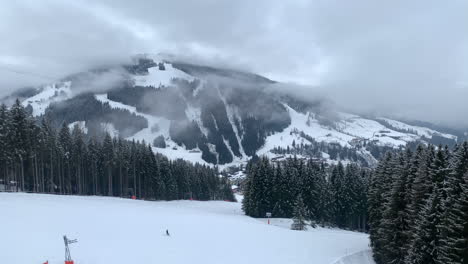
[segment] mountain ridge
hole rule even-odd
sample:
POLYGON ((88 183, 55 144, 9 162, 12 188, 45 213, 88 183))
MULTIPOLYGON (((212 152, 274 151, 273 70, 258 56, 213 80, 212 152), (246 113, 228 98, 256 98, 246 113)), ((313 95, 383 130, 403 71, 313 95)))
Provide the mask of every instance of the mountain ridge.
POLYGON ((254 155, 266 155, 273 159, 282 159, 289 156, 312 157, 327 163, 341 162, 356 162, 366 166, 373 166, 378 158, 387 150, 400 148, 412 143, 455 144, 458 136, 384 117, 366 118, 358 115, 324 109, 320 100, 313 102, 275 92, 270 86, 278 83, 256 74, 165 59, 160 56, 144 55, 135 59, 133 64, 73 75, 39 89, 22 92, 22 103, 36 116, 49 116, 57 125, 64 122, 70 125, 79 124, 88 131, 89 136, 96 136, 105 131, 116 136, 143 141, 153 144, 153 150, 166 155, 172 159, 182 158, 187 160, 226 167, 245 164, 254 155))

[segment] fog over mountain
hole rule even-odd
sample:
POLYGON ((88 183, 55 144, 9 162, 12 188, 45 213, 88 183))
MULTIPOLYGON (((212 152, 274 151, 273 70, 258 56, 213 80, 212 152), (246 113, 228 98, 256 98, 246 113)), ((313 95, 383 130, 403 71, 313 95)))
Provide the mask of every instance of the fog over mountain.
POLYGON ((257 73, 274 80, 299 84, 283 86, 288 92, 303 97, 327 97, 338 107, 355 112, 381 114, 409 119, 418 119, 458 127, 468 127, 468 103, 468 36, 465 32, 468 24, 466 13, 468 5, 466 1, 394 1, 386 3, 367 1, 266 1, 155 1, 150 4, 144 1, 103 0, 59 1, 55 0, 33 1, 21 0, 17 1, 2 1, 0 12, 0 32, 4 37, 0 45, 0 95, 5 95, 20 87, 49 83, 66 75, 103 66, 127 63, 134 54, 163 52, 183 56, 185 60, 257 73))

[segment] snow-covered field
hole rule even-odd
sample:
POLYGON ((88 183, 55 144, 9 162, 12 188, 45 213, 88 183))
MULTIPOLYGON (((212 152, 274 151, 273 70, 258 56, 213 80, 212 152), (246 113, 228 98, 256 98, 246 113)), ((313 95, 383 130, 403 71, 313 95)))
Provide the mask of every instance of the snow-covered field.
POLYGON ((63 263, 64 256, 63 235, 78 239, 78 244, 71 244, 71 254, 76 264, 116 264, 171 263, 175 264, 198 263, 228 263, 315 264, 372 264, 368 249, 368 236, 364 234, 338 230, 318 228, 304 232, 288 230, 290 219, 274 219, 271 225, 267 225, 264 219, 259 220, 247 217, 242 214, 240 203, 184 201, 162 202, 139 201, 115 198, 64 196, 12 193, 0 193, 0 227, 0 263, 17 264, 44 263, 48 259, 50 264, 63 263), (171 237, 165 235, 166 228, 170 231, 171 237))

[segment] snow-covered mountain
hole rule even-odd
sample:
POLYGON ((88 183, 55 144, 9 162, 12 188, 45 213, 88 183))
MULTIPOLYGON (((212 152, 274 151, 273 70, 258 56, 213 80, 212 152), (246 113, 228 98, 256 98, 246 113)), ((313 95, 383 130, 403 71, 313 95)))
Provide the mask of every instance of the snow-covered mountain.
POLYGON ((91 71, 70 76, 58 82, 36 89, 31 89, 12 95, 9 99, 20 96, 24 106, 28 107, 36 117, 47 114, 58 126, 64 122, 72 127, 76 124, 90 135, 98 135, 103 131, 122 137, 151 143, 155 152, 159 152, 173 159, 180 158, 202 163, 217 164, 224 167, 244 163, 254 155, 266 155, 277 161, 293 154, 300 157, 306 156, 331 163, 339 161, 360 163, 367 166, 373 166, 380 155, 389 149, 395 149, 417 142, 451 144, 457 141, 457 136, 425 127, 413 125, 383 117, 364 117, 353 114, 330 110, 318 99, 312 102, 288 95, 287 91, 272 89, 276 82, 255 74, 191 64, 164 58, 160 56, 143 55, 135 58, 133 64, 91 71))

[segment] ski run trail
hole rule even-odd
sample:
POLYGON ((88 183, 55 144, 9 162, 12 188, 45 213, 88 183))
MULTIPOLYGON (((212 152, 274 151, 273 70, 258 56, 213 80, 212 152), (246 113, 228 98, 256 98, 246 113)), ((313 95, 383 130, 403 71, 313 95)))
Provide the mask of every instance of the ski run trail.
POLYGON ((70 245, 71 256, 75 264, 205 264, 229 264, 250 263, 285 264, 373 264, 369 247, 368 234, 325 228, 310 228, 306 231, 295 231, 289 230, 291 219, 272 219, 270 226, 265 219, 256 219, 245 216, 242 212, 240 203, 217 201, 202 202, 198 201, 143 201, 117 198, 86 196, 68 196, 16 193, 0 193, 0 262, 7 264, 41 264, 47 261, 51 264, 64 263, 64 249, 63 234, 72 239, 78 239, 78 243, 70 245), (168 229, 170 236, 165 235, 168 229))

